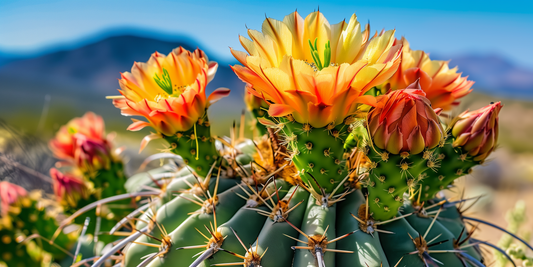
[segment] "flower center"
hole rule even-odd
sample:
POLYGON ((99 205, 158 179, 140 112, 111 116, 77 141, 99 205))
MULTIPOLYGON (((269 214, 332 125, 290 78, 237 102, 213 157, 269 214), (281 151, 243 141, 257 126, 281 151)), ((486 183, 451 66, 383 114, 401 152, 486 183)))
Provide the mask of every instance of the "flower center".
POLYGON ((160 78, 157 72, 154 75, 154 80, 157 84, 164 92, 163 94, 157 94, 154 99, 154 101, 159 102, 161 99, 169 97, 169 96, 176 97, 180 96, 185 90, 187 86, 183 85, 184 86, 179 86, 175 84, 173 86, 170 76, 168 72, 164 67, 163 69, 163 73, 160 78))

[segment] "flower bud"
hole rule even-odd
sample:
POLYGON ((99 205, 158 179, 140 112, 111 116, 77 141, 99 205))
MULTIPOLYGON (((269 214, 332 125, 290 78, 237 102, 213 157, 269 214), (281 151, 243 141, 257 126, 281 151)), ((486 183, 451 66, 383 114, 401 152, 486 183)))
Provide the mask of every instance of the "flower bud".
POLYGON ((381 97, 376 107, 372 108, 367 117, 369 128, 374 144, 380 149, 384 149, 393 154, 398 154, 402 152, 408 152, 411 154, 417 154, 421 152, 426 148, 432 148, 438 145, 443 136, 443 129, 436 114, 417 81, 409 86, 405 89, 393 91, 388 94, 381 97))
POLYGON ((501 102, 497 102, 477 110, 470 112, 466 111, 459 115, 452 128, 452 134, 455 138, 453 145, 455 147, 460 147, 477 161, 482 161, 493 151, 496 145, 498 137, 498 116, 502 106, 501 102))

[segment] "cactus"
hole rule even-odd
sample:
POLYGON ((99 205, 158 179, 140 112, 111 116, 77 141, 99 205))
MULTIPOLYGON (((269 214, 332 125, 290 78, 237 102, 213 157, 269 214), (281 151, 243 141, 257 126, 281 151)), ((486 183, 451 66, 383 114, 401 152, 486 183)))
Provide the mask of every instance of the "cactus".
MULTIPOLYGON (((62 160, 59 165, 61 170, 52 168, 50 172, 57 201, 62 207, 64 215, 72 215, 79 209, 93 202, 110 197, 126 193, 124 185, 126 181, 123 164, 117 152, 112 147, 112 135, 105 137, 105 127, 103 119, 99 116, 91 112, 87 112, 83 117, 73 119, 59 129, 55 137, 49 143, 50 148, 56 157, 62 160)), ((100 232, 108 232, 115 224, 117 219, 127 215, 133 210, 132 201, 128 198, 109 205, 99 205, 95 210, 88 214, 92 223, 86 233, 96 236, 95 240, 102 239, 107 243, 117 238, 107 235, 98 236, 100 232)), ((79 225, 84 225, 86 216, 76 218, 73 222, 79 225)))
POLYGON ((447 138, 441 142, 432 154, 432 159, 435 166, 443 165, 447 168, 431 168, 424 172, 420 186, 420 190, 417 197, 417 201, 425 201, 434 198, 437 193, 452 184, 454 180, 472 172, 472 168, 477 165, 480 165, 495 148, 498 135, 498 116, 499 112, 502 107, 501 102, 496 102, 475 111, 462 113, 457 119, 450 124, 447 138))
POLYGON ((58 236, 54 245, 48 243, 54 230, 59 226, 55 219, 56 213, 46 209, 47 205, 53 204, 53 200, 42 198, 42 192, 37 190, 29 192, 16 185, 4 181, 0 183, 0 198, 1 202, 0 219, 0 236, 3 250, 0 254, 0 267, 2 263, 8 266, 35 266, 40 264, 47 257, 52 257, 58 261, 66 257, 65 249, 69 249, 73 243, 72 236, 68 236, 64 234, 58 236))
MULTIPOLYGON (((68 146, 51 146, 55 148, 75 147, 72 154, 65 153, 84 178, 52 169, 51 173, 56 182, 56 194, 70 216, 62 221, 58 230, 85 219, 84 213, 96 208, 108 207, 107 229, 108 245, 98 257, 77 257, 74 265, 169 266, 321 267, 344 266, 486 266, 478 246, 490 244, 472 240, 473 229, 466 221, 486 222, 464 215, 464 200, 452 201, 437 197, 436 193, 448 186, 451 181, 439 179, 440 174, 456 169, 451 153, 467 153, 473 160, 467 164, 477 164, 491 153, 497 140, 497 118, 500 104, 489 106, 482 111, 462 114, 447 124, 439 119, 442 109, 432 109, 433 102, 447 109, 468 91, 471 83, 440 62, 442 72, 429 77, 428 69, 399 70, 402 60, 410 60, 401 53, 407 42, 395 39, 393 30, 370 36, 369 25, 363 30, 355 15, 347 22, 331 25, 318 10, 303 18, 295 11, 281 21, 267 18, 263 24, 263 32, 248 30, 251 39, 239 37, 247 53, 230 50, 242 65, 231 66, 237 76, 246 83, 246 101, 252 114, 257 120, 260 135, 251 140, 243 137, 245 125, 241 124, 238 133, 235 124, 229 137, 216 137, 211 134, 208 110, 211 105, 229 93, 229 89, 218 89, 206 97, 205 87, 214 78, 217 67, 200 49, 191 52, 180 47, 166 55, 155 52, 146 63, 135 63, 130 72, 122 73, 120 95, 110 97, 123 115, 144 117, 146 121, 135 119, 128 129, 134 132, 149 126, 155 131, 142 140, 141 150, 153 139, 164 139, 169 145, 162 153, 151 156, 146 160, 168 160, 164 166, 135 175, 125 184, 121 163, 111 152, 108 142, 90 132, 80 136, 83 128, 67 127, 68 146), (111 209, 113 203, 131 200, 136 203, 121 211, 111 209), (455 83, 442 83, 441 78, 451 72, 455 83), (99 193, 92 193, 88 181, 99 187, 99 193)), ((412 57, 425 56, 407 49, 412 57)), ((460 166, 466 172, 471 166, 460 166)))

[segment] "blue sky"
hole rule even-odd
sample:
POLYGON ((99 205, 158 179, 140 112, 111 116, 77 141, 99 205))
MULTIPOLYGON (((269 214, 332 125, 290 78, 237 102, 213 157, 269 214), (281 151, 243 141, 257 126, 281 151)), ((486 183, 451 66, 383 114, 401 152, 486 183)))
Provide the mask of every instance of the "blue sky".
POLYGON ((396 28, 398 36, 406 36, 414 49, 422 49, 435 54, 450 56, 467 53, 476 53, 480 54, 495 53, 503 55, 514 62, 533 69, 533 1, 508 0, 504 1, 404 1, 281 1, 206 1, 132 0, 122 1, 100 0, 79 0, 75 1, 55 0, 0 0, 0 51, 21 53, 38 51, 60 44, 72 43, 113 28, 130 27, 171 35, 177 34, 189 36, 198 41, 200 45, 225 60, 231 60, 228 46, 239 48, 238 34, 246 34, 246 26, 253 29, 260 29, 265 16, 281 19, 296 9, 304 16, 313 11, 319 7, 331 23, 337 23, 355 12, 362 23, 369 21, 373 30, 396 28))

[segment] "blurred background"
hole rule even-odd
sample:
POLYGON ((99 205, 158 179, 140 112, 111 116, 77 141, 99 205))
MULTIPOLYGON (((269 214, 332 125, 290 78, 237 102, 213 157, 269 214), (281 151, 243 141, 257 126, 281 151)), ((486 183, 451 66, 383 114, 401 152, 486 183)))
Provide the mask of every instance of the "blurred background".
MULTIPOLYGON (((51 189, 49 184, 41 182, 55 162, 48 151, 46 143, 66 121, 90 110, 104 117, 108 131, 116 131, 118 144, 126 146, 132 161, 144 157, 137 154, 141 137, 147 134, 148 130, 135 133, 124 131, 131 120, 123 116, 104 96, 117 95, 119 72, 129 71, 134 61, 146 61, 154 51, 166 54, 178 46, 203 49, 211 60, 219 62, 219 69, 214 81, 208 85, 208 92, 220 87, 230 88, 233 93, 210 109, 210 117, 217 135, 227 134, 232 121, 238 120, 243 108, 243 83, 234 75, 229 66, 235 64, 228 47, 241 49, 237 35, 245 35, 247 28, 260 30, 262 22, 266 16, 281 20, 286 15, 296 10, 303 16, 319 8, 332 24, 348 18, 355 12, 362 23, 370 23, 372 31, 395 28, 397 38, 405 35, 414 50, 426 50, 433 59, 451 60, 451 67, 456 66, 475 83, 474 92, 465 98, 455 114, 467 109, 477 109, 493 101, 502 101, 504 105, 500 119, 500 148, 487 162, 466 179, 462 179, 453 193, 468 197, 485 195, 468 213, 502 226, 506 225, 505 215, 520 199, 524 200, 530 219, 524 228, 533 230, 533 110, 533 33, 533 1, 445 1, 336 1, 223 1, 114 1, 104 0, 78 1, 0 0, 0 178, 28 187, 51 189)), ((502 234, 482 226, 477 237, 495 243, 502 234)), ((147 154, 164 147, 160 144, 151 144, 147 154)))

